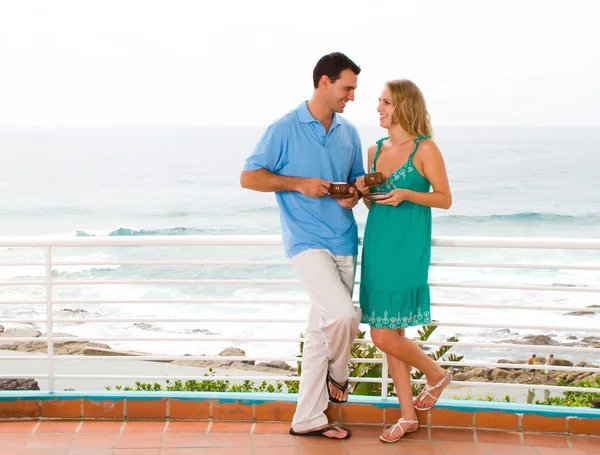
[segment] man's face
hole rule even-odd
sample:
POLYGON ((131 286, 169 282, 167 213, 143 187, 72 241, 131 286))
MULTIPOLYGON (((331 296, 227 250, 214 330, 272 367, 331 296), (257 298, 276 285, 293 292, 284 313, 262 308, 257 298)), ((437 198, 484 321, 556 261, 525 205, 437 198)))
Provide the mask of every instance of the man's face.
POLYGON ((328 80, 325 86, 326 90, 326 97, 328 105, 334 112, 343 113, 347 102, 354 101, 354 93, 357 87, 357 75, 349 69, 341 71, 340 78, 333 83, 328 80))

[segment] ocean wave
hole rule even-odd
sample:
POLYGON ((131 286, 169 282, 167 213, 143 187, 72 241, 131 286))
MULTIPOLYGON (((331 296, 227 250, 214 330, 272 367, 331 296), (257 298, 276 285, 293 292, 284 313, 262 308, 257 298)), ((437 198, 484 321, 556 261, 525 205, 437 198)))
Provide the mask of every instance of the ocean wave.
POLYGON ((579 216, 551 213, 523 212, 524 213, 484 215, 473 216, 463 215, 443 215, 435 218, 437 222, 460 222, 464 221, 473 222, 516 222, 520 221, 527 222, 566 222, 583 221, 600 222, 600 214, 588 214, 579 216))
MULTIPOLYGON (((225 228, 221 227, 209 228, 204 228, 178 227, 153 229, 133 228, 121 227, 111 231, 84 231, 80 230, 76 231, 75 236, 80 237, 111 236, 169 236, 192 235, 239 235, 242 231, 236 228, 225 228)), ((242 233, 249 234, 274 234, 279 231, 260 229, 245 229, 242 233)))
POLYGON ((273 205, 271 206, 265 206, 251 207, 240 209, 239 208, 238 213, 277 213, 279 209, 278 208, 277 206, 273 205))
POLYGON ((105 236, 147 236, 170 235, 192 235, 205 234, 206 230, 202 229, 192 228, 178 227, 158 229, 139 229, 121 227, 113 231, 105 232, 89 233, 85 231, 76 231, 76 237, 105 236))

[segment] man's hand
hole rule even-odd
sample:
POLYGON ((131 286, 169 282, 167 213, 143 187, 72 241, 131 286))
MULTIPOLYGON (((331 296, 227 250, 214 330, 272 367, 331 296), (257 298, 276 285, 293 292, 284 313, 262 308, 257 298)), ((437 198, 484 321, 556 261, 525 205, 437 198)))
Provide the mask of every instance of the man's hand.
POLYGON ((349 191, 351 195, 352 193, 352 198, 342 199, 337 199, 338 204, 343 208, 346 209, 353 209, 357 204, 359 200, 359 194, 355 188, 350 186, 349 191))
POLYGON ((301 178, 297 186, 297 191, 304 195, 308 197, 316 198, 321 197, 328 193, 330 185, 328 181, 316 178, 301 178))
POLYGON ((397 206, 407 199, 407 194, 409 190, 403 189, 395 189, 388 193, 388 197, 384 199, 374 201, 379 204, 394 206, 397 206))

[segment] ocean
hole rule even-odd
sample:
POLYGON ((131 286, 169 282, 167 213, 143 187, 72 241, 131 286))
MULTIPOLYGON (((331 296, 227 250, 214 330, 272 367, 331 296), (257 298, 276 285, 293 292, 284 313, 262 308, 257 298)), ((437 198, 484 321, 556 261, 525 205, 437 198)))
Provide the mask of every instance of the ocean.
MULTIPOLYGON (((0 236, 87 236, 280 234, 279 217, 273 194, 250 192, 239 187, 239 174, 244 161, 262 134, 262 128, 107 128, 79 129, 0 129, 0 236)), ((482 236, 600 238, 600 128, 438 128, 435 132, 435 139, 445 157, 454 203, 449 211, 434 210, 433 233, 437 236, 482 236)), ((223 336, 256 337, 294 337, 305 327, 299 323, 153 323, 151 327, 134 324, 148 318, 166 317, 213 318, 306 318, 308 306, 300 304, 186 304, 186 299, 306 298, 301 285, 76 285, 55 287, 55 299, 153 299, 180 300, 175 304, 135 304, 56 305, 55 315, 66 320, 55 325, 54 330, 84 337, 197 337, 199 329, 223 336), (128 323, 68 323, 71 317, 133 318, 128 323), (76 314, 65 309, 86 310, 76 314)), ((569 292, 505 291, 482 289, 432 288, 432 301, 530 305, 528 310, 432 307, 433 319, 445 322, 512 324, 534 323, 578 327, 599 327, 600 313, 582 316, 569 315, 570 308, 600 304, 599 293, 569 292), (565 311, 540 311, 537 306, 560 305, 565 311)), ((249 267, 245 266, 68 266, 54 269, 56 279, 297 278, 290 266, 249 267)), ((55 260, 232 259, 285 259, 282 247, 218 248, 214 247, 158 248, 61 248, 54 251, 55 260)), ((440 282, 600 286, 599 271, 431 267, 430 281, 440 282)), ((502 348, 502 341, 519 341, 526 335, 547 334, 559 343, 575 342, 596 333, 528 330, 440 327, 431 338, 439 341, 453 335, 466 342, 496 342, 495 349, 453 348, 472 361, 495 361, 500 358, 524 359, 531 353, 502 348)), ((600 252, 573 251, 434 248, 432 261, 469 261, 600 265, 600 252)), ((215 354, 231 344, 245 349, 248 355, 296 356, 297 343, 155 341, 151 342, 108 342, 115 349, 131 349, 159 354, 215 354)), ((24 325, 10 323, 9 318, 44 318, 44 305, 0 305, 0 324, 7 328, 24 325)), ((44 268, 0 266, 0 280, 41 280, 44 268)), ((0 300, 43 298, 44 288, 0 285, 0 300)), ((0 261, 41 261, 42 250, 0 248, 0 261)), ((386 134, 380 128, 359 128, 364 148, 386 134)), ((600 356, 556 353, 554 357, 600 362, 600 356)), ((362 234, 368 211, 360 204, 354 212, 362 234)), ((32 324, 44 332, 43 324, 32 324)), ((416 328, 406 334, 416 336, 416 328)))

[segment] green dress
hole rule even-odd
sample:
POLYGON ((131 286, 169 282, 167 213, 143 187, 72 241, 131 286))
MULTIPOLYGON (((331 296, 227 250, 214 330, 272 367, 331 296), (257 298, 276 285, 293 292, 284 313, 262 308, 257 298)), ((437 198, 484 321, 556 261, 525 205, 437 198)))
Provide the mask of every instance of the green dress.
MULTIPOLYGON (((430 311, 430 292, 428 280, 431 252, 432 222, 431 208, 405 201, 396 206, 381 205, 373 202, 370 207, 365 229, 362 256, 360 291, 360 305, 362 312, 362 322, 367 323, 373 328, 399 329, 431 322, 430 311)), ((407 189, 418 192, 430 192, 430 182, 415 168, 412 160, 422 140, 431 136, 419 136, 414 140, 415 146, 407 161, 382 184, 371 188, 371 192, 389 192, 396 188, 407 189)), ((375 172, 376 162, 385 138, 378 141, 371 172, 375 172)))

